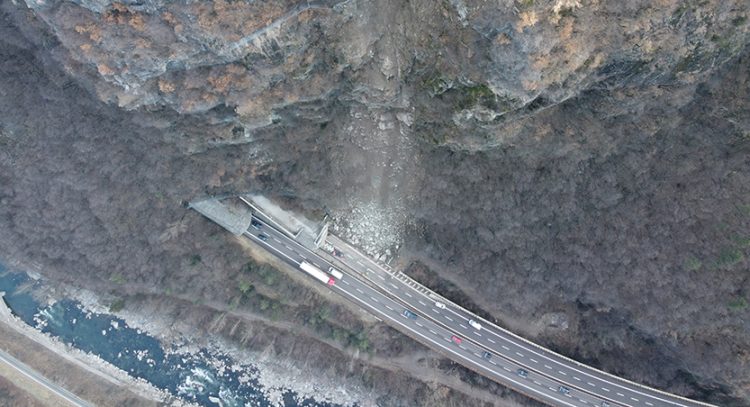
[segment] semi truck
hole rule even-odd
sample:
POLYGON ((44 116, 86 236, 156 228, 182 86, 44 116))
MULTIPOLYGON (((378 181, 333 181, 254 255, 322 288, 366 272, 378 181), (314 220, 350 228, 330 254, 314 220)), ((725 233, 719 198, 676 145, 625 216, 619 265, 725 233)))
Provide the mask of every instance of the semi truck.
POLYGON ((321 270, 317 267, 305 261, 299 264, 301 269, 313 277, 325 284, 332 286, 335 284, 335 279, 321 270))

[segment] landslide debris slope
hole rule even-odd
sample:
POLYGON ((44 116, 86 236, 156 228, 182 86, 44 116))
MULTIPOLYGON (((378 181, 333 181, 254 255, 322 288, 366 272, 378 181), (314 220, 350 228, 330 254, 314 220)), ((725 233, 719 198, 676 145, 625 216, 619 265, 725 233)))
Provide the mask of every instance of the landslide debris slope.
MULTIPOLYGON (((323 207, 346 227, 343 231, 378 255, 399 247, 402 258, 420 260, 486 312, 523 335, 609 371, 674 392, 727 405, 750 405, 750 355, 748 259, 750 252, 748 44, 750 29, 747 1, 595 1, 575 0, 461 1, 138 1, 30 1, 2 5, 36 48, 8 42, 47 66, 28 66, 40 75, 54 71, 55 92, 28 81, 44 99, 65 101, 78 91, 92 94, 103 103, 79 100, 66 112, 48 110, 30 117, 25 105, 38 102, 8 82, 3 99, 0 162, 0 235, 3 249, 51 266, 51 276, 101 290, 119 290, 132 294, 172 288, 209 298, 223 289, 232 251, 227 249, 210 274, 192 267, 196 249, 222 245, 200 243, 201 220, 178 205, 198 195, 256 191, 270 194, 310 213, 323 207), (68 116, 81 110, 89 114, 78 123, 68 116)), ((10 58, 5 69, 19 71, 10 58)))

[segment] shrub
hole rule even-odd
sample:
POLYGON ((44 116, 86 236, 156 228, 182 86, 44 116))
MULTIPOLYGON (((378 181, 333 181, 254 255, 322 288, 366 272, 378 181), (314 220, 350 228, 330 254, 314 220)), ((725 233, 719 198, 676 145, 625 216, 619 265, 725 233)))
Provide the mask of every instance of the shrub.
POLYGON ((109 307, 109 311, 113 313, 121 311, 124 307, 125 303, 124 299, 120 298, 112 302, 109 307))

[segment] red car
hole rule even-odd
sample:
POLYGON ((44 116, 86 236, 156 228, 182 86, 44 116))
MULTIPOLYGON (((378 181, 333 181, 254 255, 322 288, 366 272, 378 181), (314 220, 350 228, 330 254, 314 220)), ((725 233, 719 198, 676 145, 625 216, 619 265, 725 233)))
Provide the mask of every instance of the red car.
POLYGON ((451 339, 454 343, 459 344, 463 343, 461 338, 454 335, 452 335, 451 339))

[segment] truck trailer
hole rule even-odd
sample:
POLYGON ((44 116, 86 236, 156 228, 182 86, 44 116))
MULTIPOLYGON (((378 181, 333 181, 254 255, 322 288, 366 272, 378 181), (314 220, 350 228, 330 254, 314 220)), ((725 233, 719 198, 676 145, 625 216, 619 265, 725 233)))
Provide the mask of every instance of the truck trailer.
POLYGON ((335 279, 318 268, 310 263, 304 261, 300 264, 300 268, 307 273, 323 283, 332 286, 335 284, 335 279))

